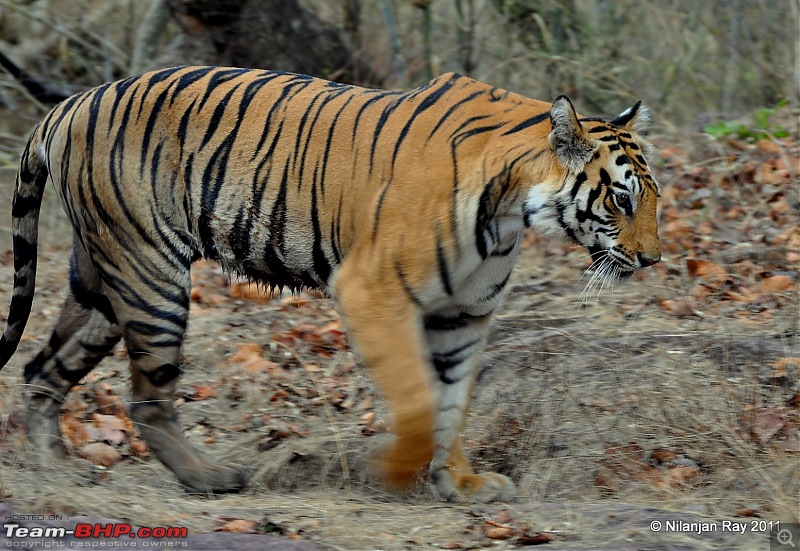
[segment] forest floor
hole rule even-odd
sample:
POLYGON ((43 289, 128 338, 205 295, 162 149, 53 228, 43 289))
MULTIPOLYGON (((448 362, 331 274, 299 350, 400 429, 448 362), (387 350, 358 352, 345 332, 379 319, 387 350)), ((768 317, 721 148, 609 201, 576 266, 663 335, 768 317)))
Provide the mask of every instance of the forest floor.
MULTIPOLYGON (((140 441, 126 413, 128 390, 126 353, 122 345, 71 393, 63 409, 62 428, 73 456, 58 472, 33 470, 25 447, 21 366, 46 343, 63 299, 70 245, 63 218, 51 192, 46 195, 35 306, 20 349, 0 376, 0 497, 19 514, 117 518, 143 526, 181 526, 196 534, 218 531, 268 533, 330 549, 502 549, 547 542, 546 549, 768 549, 769 522, 798 522, 800 507, 800 339, 798 325, 800 141, 794 136, 751 143, 744 140, 676 146, 659 139, 651 162, 664 190, 661 221, 664 261, 629 281, 580 300, 586 282, 587 254, 578 248, 529 236, 487 348, 465 437, 475 467, 503 472, 519 484, 513 502, 484 505, 439 503, 424 484, 401 496, 385 491, 369 460, 389 439, 387 412, 365 368, 351 352, 330 300, 314 295, 271 297, 243 283, 231 283, 216 265, 204 261, 195 266, 190 323, 184 350, 185 369, 175 401, 188 437, 214 459, 241 466, 251 474, 244 493, 207 498, 188 495, 140 441), (724 530, 723 521, 743 522, 744 534, 724 530)), ((12 285, 11 251, 0 254, 0 303, 8 305, 12 285)), ((10 205, 14 168, 0 167, 1 203, 10 205)), ((7 224, 0 251, 11 249, 7 224)))

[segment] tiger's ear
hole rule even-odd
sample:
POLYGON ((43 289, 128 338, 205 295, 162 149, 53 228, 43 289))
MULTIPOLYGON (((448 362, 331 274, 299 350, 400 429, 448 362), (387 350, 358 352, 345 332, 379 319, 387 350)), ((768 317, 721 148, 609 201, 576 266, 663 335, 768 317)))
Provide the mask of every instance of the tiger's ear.
POLYGON ((550 118, 552 129, 548 138, 550 146, 554 151, 560 164, 572 172, 580 172, 592 157, 597 146, 596 142, 588 139, 578 118, 573 105, 567 96, 561 95, 553 102, 550 113, 550 118))
POLYGON ((629 130, 632 130, 637 133, 642 133, 647 130, 649 123, 650 116, 647 107, 643 106, 641 101, 637 101, 635 105, 624 111, 611 121, 612 125, 629 130))

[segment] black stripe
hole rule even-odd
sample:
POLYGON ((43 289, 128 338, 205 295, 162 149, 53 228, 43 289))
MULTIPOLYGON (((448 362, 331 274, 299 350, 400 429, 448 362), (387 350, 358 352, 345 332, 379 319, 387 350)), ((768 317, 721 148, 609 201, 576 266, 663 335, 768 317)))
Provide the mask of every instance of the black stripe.
MULTIPOLYGON (((143 179, 146 167, 146 161, 150 142, 154 135, 155 126, 160 123, 160 113, 166 102, 166 98, 170 92, 170 88, 168 85, 158 96, 153 102, 148 102, 152 107, 147 120, 142 136, 140 160, 139 177, 143 179)), ((118 131, 118 138, 124 134, 126 128, 123 126, 118 131)))
POLYGON ((426 97, 421 101, 408 120, 401 131, 395 144, 392 159, 392 168, 394 166, 399 150, 409 131, 412 125, 423 112, 432 107, 454 86, 456 80, 452 79, 447 81, 441 86, 426 97))
POLYGON ((450 331, 466 327, 473 321, 478 320, 485 319, 489 314, 477 316, 462 312, 456 316, 438 315, 435 314, 426 316, 423 323, 425 330, 436 331, 450 331))
POLYGON ((503 280, 499 283, 492 285, 487 291, 487 292, 478 298, 477 301, 482 302, 488 301, 494 298, 504 289, 511 277, 511 272, 509 272, 503 280))
MULTIPOLYGON (((272 125, 272 121, 285 100, 289 99, 307 87, 311 82, 307 80, 292 79, 283 83, 281 93, 277 99, 271 102, 271 106, 265 117, 264 129, 250 161, 254 160, 265 143, 272 125)), ((285 119, 280 119, 280 124, 281 128, 285 119)))
MULTIPOLYGON (((306 161, 308 151, 311 145, 314 130, 325 106, 340 96, 347 89, 334 89, 333 91, 326 90, 327 95, 320 105, 309 126, 302 154, 300 158, 300 170, 298 178, 299 183, 302 182, 306 161)), ((328 138, 326 145, 326 154, 329 149, 333 125, 329 129, 328 138)), ((324 187, 321 186, 320 191, 324 195, 324 187)), ((337 120, 341 111, 339 110, 336 116, 337 120)), ((298 138, 301 136, 298 132, 298 138)), ((335 126, 335 118, 333 124, 335 126)))
POLYGON ((483 126, 471 129, 463 132, 458 135, 453 141, 455 145, 458 145, 467 139, 471 137, 496 130, 502 127, 504 123, 498 123, 498 124, 483 126))
POLYGON ((586 172, 581 172, 576 178, 571 189, 571 197, 573 201, 575 200, 579 191, 581 186, 587 181, 588 177, 586 172))
POLYGON ((351 138, 351 148, 355 148, 357 132, 362 115, 370 105, 390 95, 390 93, 376 90, 369 90, 364 93, 373 93, 375 94, 364 102, 359 109, 355 117, 353 124, 353 128, 351 138))
MULTIPOLYGON (((590 219, 598 222, 602 224, 607 224, 607 220, 597 215, 593 211, 593 206, 594 204, 604 191, 611 188, 604 185, 600 185, 590 189, 587 201, 586 210, 576 209, 575 215, 578 222, 582 223, 590 219)), ((604 169, 601 169, 601 180, 603 177, 604 169)), ((610 184, 610 180, 606 183, 610 184)), ((607 172, 605 177, 608 177, 607 172)))
POLYGON ((503 136, 505 136, 516 133, 538 124, 546 120, 549 120, 550 112, 544 112, 519 123, 512 128, 501 134, 503 136))
MULTIPOLYGON (((166 308, 160 308, 146 301, 138 291, 126 281, 103 271, 103 279, 114 291, 125 304, 142 312, 153 318, 173 324, 182 330, 186 327, 186 308, 188 305, 188 297, 184 291, 182 302, 171 301, 172 305, 180 307, 181 312, 175 312, 166 308)), ((147 287, 154 291, 158 284, 153 282, 143 281, 139 281, 147 287)), ((126 327, 139 322, 131 321, 126 326, 126 327)), ((183 333, 175 333, 179 336, 183 333)))
POLYGON ((479 115, 477 116, 470 117, 461 123, 450 135, 448 139, 454 141, 461 133, 466 127, 475 122, 489 118, 490 115, 479 115))
POLYGON ((374 221, 372 237, 373 243, 376 241, 377 236, 381 214, 381 209, 391 182, 386 182, 379 196, 378 201, 376 208, 376 212, 374 217, 374 221))
POLYGON ((453 295, 453 291, 451 279, 447 264, 447 261, 440 233, 438 223, 436 224, 436 249, 438 269, 440 278, 444 289, 447 294, 451 296, 453 295))
MULTIPOLYGON (((28 197, 20 195, 19 190, 13 195, 12 208, 12 218, 24 218, 32 212, 38 212, 41 202, 41 196, 30 196, 28 197)), ((26 182, 24 183, 28 184, 31 182, 26 182)))
POLYGON ((605 168, 601 167, 599 171, 600 177, 600 183, 605 186, 607 186, 611 184, 611 179, 609 174, 605 168))
POLYGON ((209 120, 209 123, 199 148, 202 149, 207 145, 216 132, 228 106, 233 96, 240 87, 242 83, 239 83, 229 90, 223 98, 223 99, 218 102, 209 120))
POLYGON ((409 297, 415 305, 422 308, 422 304, 420 300, 416 295, 408 282, 402 266, 397 258, 394 263, 395 271, 399 279, 404 290, 409 297))
POLYGON ((101 313, 108 322, 112 324, 116 324, 117 320, 111 304, 106 295, 86 289, 82 284, 77 273, 73 274, 71 268, 70 279, 70 290, 76 302, 85 309, 95 310, 101 313))
POLYGON ((347 100, 337 111, 328 129, 323 156, 321 178, 319 183, 320 187, 320 192, 324 197, 326 178, 331 147, 333 142, 334 132, 341 115, 356 96, 350 95, 347 100))
MULTIPOLYGON (((136 333, 143 336, 150 337, 154 337, 166 335, 172 336, 178 339, 183 339, 184 332, 182 327, 178 330, 168 328, 163 326, 137 320, 130 320, 125 325, 126 336, 130 333, 136 333)), ((144 351, 137 351, 129 349, 129 355, 132 360, 148 352, 144 351)))
POLYGON ((246 257, 252 242, 253 229, 256 222, 260 220, 262 208, 265 204, 264 197, 267 190, 267 184, 271 179, 273 165, 272 160, 273 155, 282 134, 284 121, 281 121, 266 152, 262 156, 256 169, 253 173, 253 180, 251 186, 252 201, 250 209, 244 221, 244 226, 243 231, 247 236, 247 248, 242 247, 244 255, 242 258, 246 257), (261 173, 266 167, 266 173, 262 177, 261 173))
POLYGON ((228 68, 214 68, 208 83, 206 85, 206 90, 198 106, 198 111, 202 111, 205 104, 209 99, 211 95, 218 86, 248 72, 248 69, 228 68))
MULTIPOLYGON (((37 252, 37 244, 28 240, 25 236, 18 234, 14 234, 12 238, 12 245, 14 253, 14 268, 16 273, 22 271, 32 262, 36 262, 37 252)), ((21 286, 15 282, 14 289, 21 286)), ((15 273, 15 280, 18 275, 15 273)))
POLYGON ((322 245, 323 238, 320 226, 317 198, 316 169, 315 176, 311 191, 311 216, 313 236, 312 258, 315 272, 322 284, 327 283, 331 273, 331 266, 324 252, 322 245))
POLYGON ((426 141, 429 141, 432 136, 437 132, 444 123, 458 108, 474 99, 478 96, 486 92, 482 90, 479 90, 463 98, 451 106, 439 120, 430 133, 426 141))
POLYGON ((588 133, 600 133, 609 131, 609 128, 605 125, 598 125, 592 127, 587 130, 588 133))
POLYGON ((388 104, 381 113, 373 133, 372 138, 369 166, 369 175, 372 175, 374 167, 374 159, 378 141, 385 125, 388 121, 389 117, 394 111, 401 104, 401 100, 398 99, 388 104))
POLYGON ((510 245, 504 249, 498 249, 493 251, 489 256, 496 257, 505 257, 511 254, 517 248, 517 244, 516 240, 510 245))
POLYGON ((285 255, 284 232, 286 223, 288 176, 289 167, 287 162, 284 168, 278 193, 271 211, 269 225, 269 236, 262 254, 263 262, 269 272, 268 279, 270 283, 279 288, 287 286, 294 290, 300 286, 300 282, 287 270, 283 259, 285 255))
POLYGON ((448 371, 462 363, 463 359, 442 359, 432 358, 432 363, 439 376, 440 381, 445 384, 453 384, 458 382, 461 378, 455 378, 449 375, 448 371))
MULTIPOLYGON (((341 223, 343 208, 343 202, 345 191, 346 190, 340 189, 339 197, 339 201, 335 218, 331 221, 335 223, 335 232, 332 233, 332 244, 334 248, 334 252, 335 256, 337 251, 341 250, 341 223)), ((342 259, 337 258, 337 263, 342 259)))
POLYGON ((115 99, 112 104, 108 118, 108 126, 106 132, 107 138, 110 138, 113 132, 117 130, 119 125, 116 120, 116 116, 119 108, 123 102, 128 101, 125 105, 125 110, 130 110, 135 99, 138 87, 131 90, 132 86, 141 84, 141 80, 136 77, 130 77, 116 83, 113 87, 115 94, 115 99))
POLYGON ((69 369, 60 358, 56 357, 54 363, 55 370, 59 377, 65 381, 73 384, 77 383, 94 368, 94 366, 86 367, 79 369, 69 369))
POLYGON ((173 104, 177 96, 191 85, 208 75, 211 71, 215 70, 214 67, 199 67, 199 68, 183 73, 177 80, 174 86, 172 86, 172 94, 169 99, 170 105, 173 104))
POLYGON ((140 373, 145 376, 152 385, 156 387, 164 386, 179 377, 182 371, 179 367, 172 364, 164 364, 151 371, 145 370, 139 370, 140 373))
MULTIPOLYGON (((296 132, 295 143, 293 153, 292 170, 296 170, 297 163, 301 160, 301 156, 299 153, 302 136, 310 114, 316 103, 324 93, 318 91, 307 106, 300 119, 298 128, 296 132)), ((303 183, 302 179, 304 168, 304 163, 301 161, 298 179, 298 189, 301 189, 303 183)), ((309 130, 309 140, 312 127, 309 130)), ((307 151, 307 146, 304 150, 307 151)))
MULTIPOLYGON (((452 361, 457 356, 480 342, 480 339, 473 339, 450 350, 443 352, 436 352, 432 353, 431 357, 434 362, 438 360, 443 361, 452 361)), ((466 357, 456 361, 456 364, 464 361, 468 355, 466 357)))

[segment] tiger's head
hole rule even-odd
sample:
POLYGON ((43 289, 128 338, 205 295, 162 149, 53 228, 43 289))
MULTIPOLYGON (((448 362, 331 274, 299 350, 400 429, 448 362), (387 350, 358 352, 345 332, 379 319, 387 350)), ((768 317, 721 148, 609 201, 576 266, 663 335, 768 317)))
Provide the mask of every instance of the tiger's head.
POLYGON ((647 126, 648 114, 640 101, 609 122, 592 118, 579 119, 571 102, 565 95, 553 102, 550 113, 551 129, 548 138, 551 153, 555 158, 552 182, 530 188, 526 199, 524 211, 526 225, 546 234, 569 239, 587 248, 591 254, 595 271, 612 280, 627 278, 637 269, 650 266, 660 261, 661 253, 656 212, 659 185, 651 174, 644 156, 647 144, 638 134, 647 126))

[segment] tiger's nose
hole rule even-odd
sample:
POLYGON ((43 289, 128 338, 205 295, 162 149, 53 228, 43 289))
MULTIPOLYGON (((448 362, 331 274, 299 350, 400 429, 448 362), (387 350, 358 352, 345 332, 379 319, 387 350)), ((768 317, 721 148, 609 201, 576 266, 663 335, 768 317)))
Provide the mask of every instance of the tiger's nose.
POLYGON ((659 254, 656 256, 650 256, 640 253, 637 253, 637 258, 640 264, 643 268, 651 266, 655 264, 661 260, 661 255, 659 254))

